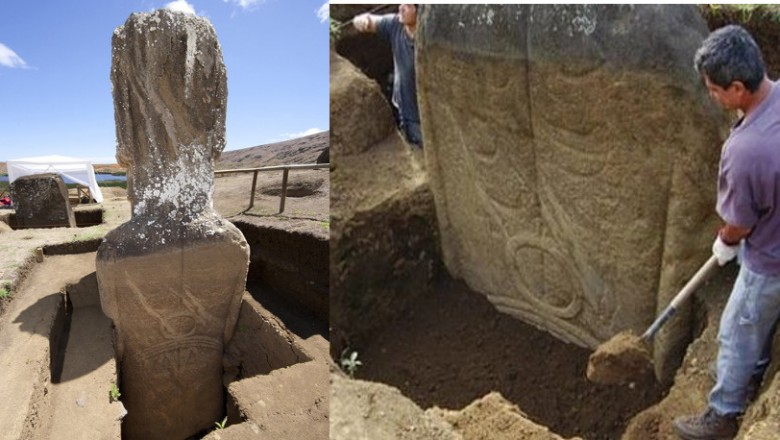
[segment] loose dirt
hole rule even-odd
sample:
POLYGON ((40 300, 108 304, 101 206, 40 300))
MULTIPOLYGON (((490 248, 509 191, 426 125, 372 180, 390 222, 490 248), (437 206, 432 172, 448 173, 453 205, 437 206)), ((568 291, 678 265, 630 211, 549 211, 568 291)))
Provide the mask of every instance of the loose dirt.
POLYGON ((579 436, 586 440, 618 439, 631 418, 640 411, 660 400, 664 392, 654 383, 630 383, 623 386, 602 386, 588 382, 585 375, 589 350, 561 342, 550 335, 500 313, 482 296, 471 291, 463 283, 446 279, 439 284, 436 293, 421 299, 366 347, 356 347, 363 365, 356 376, 361 379, 382 382, 396 387, 423 408, 437 406, 447 409, 460 409, 492 391, 497 391, 534 421, 565 437, 579 436))
POLYGON ((636 335, 631 331, 625 331, 619 333, 603 344, 589 357, 587 369, 587 378, 596 383, 607 385, 631 382, 644 378, 653 373, 651 356, 649 348, 642 338, 636 335))
MULTIPOLYGON (((493 392, 475 401, 461 411, 448 411, 435 408, 426 412, 438 415, 449 423, 467 440, 562 440, 562 438, 545 427, 535 424, 513 404, 509 402, 498 393, 493 392)), ((575 440, 580 438, 576 437, 569 440, 575 440)))

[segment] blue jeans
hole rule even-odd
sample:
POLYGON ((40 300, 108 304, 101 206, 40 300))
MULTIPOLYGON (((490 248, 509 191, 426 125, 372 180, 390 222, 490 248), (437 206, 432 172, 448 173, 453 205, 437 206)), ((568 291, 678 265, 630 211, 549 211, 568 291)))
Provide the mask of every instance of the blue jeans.
POLYGON ((400 124, 400 128, 408 142, 415 145, 415 146, 422 147, 422 137, 421 132, 420 125, 419 121, 414 121, 408 120, 401 118, 400 124))
POLYGON ((717 381, 709 396, 709 406, 721 415, 729 415, 743 413, 746 405, 747 387, 753 376, 762 375, 768 361, 773 335, 780 313, 780 276, 765 276, 752 271, 743 264, 721 318, 718 337, 719 347, 717 362, 717 381))

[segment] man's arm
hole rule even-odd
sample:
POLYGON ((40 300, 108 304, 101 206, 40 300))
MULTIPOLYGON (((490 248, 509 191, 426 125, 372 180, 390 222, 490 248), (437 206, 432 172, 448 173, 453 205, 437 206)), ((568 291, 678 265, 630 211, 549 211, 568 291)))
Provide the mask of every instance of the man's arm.
POLYGON ((718 235, 723 242, 728 245, 731 246, 737 245, 743 239, 747 237, 750 233, 752 229, 737 226, 726 223, 723 227, 719 230, 718 235))
POLYGON ((751 229, 737 226, 726 223, 719 231, 712 248, 713 254, 718 259, 718 264, 722 266, 735 258, 738 254, 740 241, 750 235, 751 229))
POLYGON ((353 24, 356 29, 361 32, 366 32, 375 33, 376 31, 377 23, 380 17, 381 16, 365 13, 357 16, 353 18, 353 24))

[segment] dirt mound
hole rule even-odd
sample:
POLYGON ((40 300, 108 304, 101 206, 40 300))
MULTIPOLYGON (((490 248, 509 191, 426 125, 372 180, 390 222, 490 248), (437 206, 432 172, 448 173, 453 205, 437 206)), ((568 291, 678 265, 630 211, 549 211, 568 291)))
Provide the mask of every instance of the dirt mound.
POLYGON ((331 49, 330 56, 330 112, 332 124, 332 142, 334 157, 358 153, 365 151, 372 146, 388 136, 394 124, 391 108, 389 103, 381 93, 377 84, 365 76, 351 63, 331 49))
MULTIPOLYGON (((288 182, 286 193, 287 197, 295 197, 293 198, 305 197, 313 195, 323 186, 324 179, 322 177, 302 176, 297 181, 288 182)), ((282 192, 281 182, 276 182, 259 188, 259 192, 265 195, 272 196, 281 196, 282 192)))
POLYGON ((415 403, 402 395, 397 389, 381 384, 347 379, 338 374, 331 374, 330 423, 330 440, 370 439, 375 440, 461 440, 460 436, 453 432, 452 428, 445 422, 432 415, 424 413, 415 403))
MULTIPOLYGON (((515 405, 503 398, 500 393, 493 392, 475 401, 461 411, 452 411, 435 408, 427 411, 438 415, 452 425, 463 436, 464 440, 513 440, 517 439, 532 440, 563 440, 563 438, 548 429, 533 422, 515 405)), ((581 439, 577 437, 570 440, 581 439)))
POLYGON ((395 130, 389 137, 363 154, 337 155, 331 178, 333 188, 331 202, 331 294, 330 311, 332 355, 337 358, 344 348, 365 343, 420 296, 424 296, 431 290, 438 266, 438 239, 432 196, 420 167, 421 153, 410 150, 395 130))

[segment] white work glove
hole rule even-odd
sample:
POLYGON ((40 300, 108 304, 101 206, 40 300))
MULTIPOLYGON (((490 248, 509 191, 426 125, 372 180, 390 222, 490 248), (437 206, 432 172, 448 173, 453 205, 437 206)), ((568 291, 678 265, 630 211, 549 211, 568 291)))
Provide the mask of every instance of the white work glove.
POLYGON ((365 13, 357 16, 353 18, 353 25, 358 31, 363 32, 367 32, 370 24, 369 14, 365 13))
POLYGON ((732 260, 738 255, 739 245, 728 245, 718 236, 713 244, 712 251, 717 260, 719 265, 722 266, 732 260))

